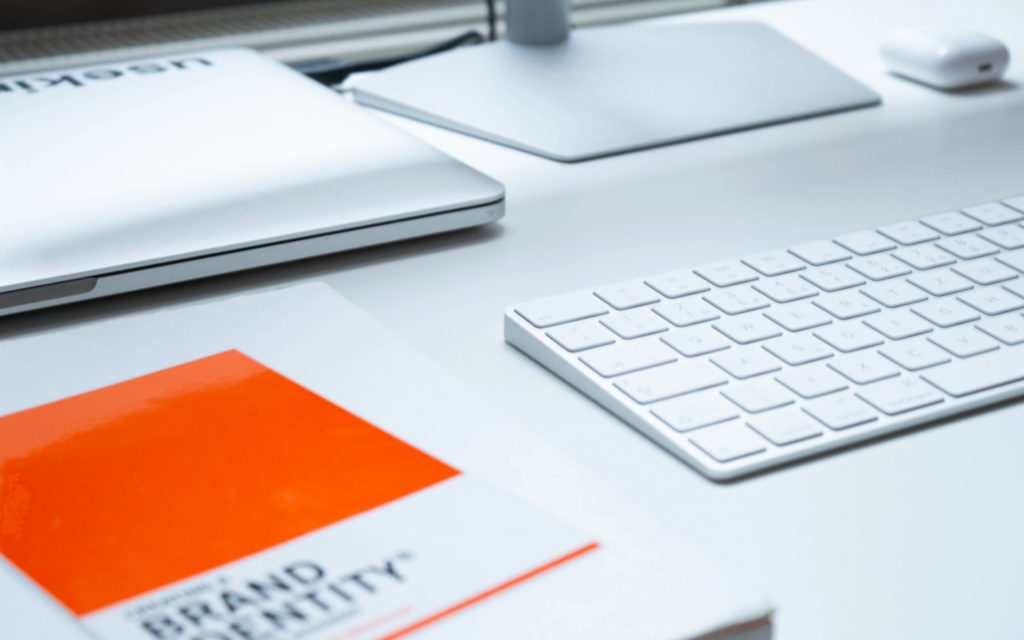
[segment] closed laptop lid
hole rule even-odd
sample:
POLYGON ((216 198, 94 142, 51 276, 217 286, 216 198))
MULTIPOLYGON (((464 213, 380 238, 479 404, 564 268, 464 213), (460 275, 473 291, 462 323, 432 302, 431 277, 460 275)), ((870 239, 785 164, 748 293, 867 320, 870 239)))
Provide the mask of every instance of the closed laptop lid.
POLYGON ((502 185, 396 128, 329 89, 256 52, 243 49, 227 49, 0 79, 0 236, 0 292, 80 277, 97 275, 476 206, 503 199, 502 185))

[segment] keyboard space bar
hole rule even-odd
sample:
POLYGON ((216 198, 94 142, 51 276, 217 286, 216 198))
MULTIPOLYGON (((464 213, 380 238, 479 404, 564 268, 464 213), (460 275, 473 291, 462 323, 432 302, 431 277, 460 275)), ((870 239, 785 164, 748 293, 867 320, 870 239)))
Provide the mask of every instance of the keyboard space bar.
POLYGON ((960 361, 938 368, 930 372, 924 373, 921 377, 950 395, 957 397, 964 396, 1024 379, 1024 349, 1009 349, 1003 348, 998 351, 973 357, 968 360, 960 361))

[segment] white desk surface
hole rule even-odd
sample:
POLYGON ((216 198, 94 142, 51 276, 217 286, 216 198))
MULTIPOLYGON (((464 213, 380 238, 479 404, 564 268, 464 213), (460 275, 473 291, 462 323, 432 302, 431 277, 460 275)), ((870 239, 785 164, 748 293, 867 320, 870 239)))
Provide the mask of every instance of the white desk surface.
POLYGON ((0 324, 0 338, 301 280, 324 280, 509 413, 617 485, 675 529, 759 581, 778 605, 778 640, 998 638, 1022 635, 1017 609, 1024 596, 1024 464, 1024 403, 1010 403, 734 483, 720 485, 707 480, 502 341, 502 309, 510 304, 709 261, 736 257, 1024 192, 1024 63, 1013 62, 1004 85, 958 94, 943 94, 888 76, 876 52, 881 35, 894 28, 938 21, 954 22, 996 35, 1024 59, 1024 6, 1017 0, 809 0, 756 5, 675 19, 763 19, 883 94, 884 106, 574 165, 564 165, 395 117, 389 119, 507 184, 508 215, 499 225, 5 319, 0 324))

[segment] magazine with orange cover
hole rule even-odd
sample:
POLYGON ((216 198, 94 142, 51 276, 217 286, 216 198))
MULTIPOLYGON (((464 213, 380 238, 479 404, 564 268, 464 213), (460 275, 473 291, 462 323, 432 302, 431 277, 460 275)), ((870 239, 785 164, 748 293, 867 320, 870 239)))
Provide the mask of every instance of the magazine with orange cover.
POLYGON ((107 640, 277 640, 388 640, 405 636, 595 551, 599 545, 586 534, 415 448, 238 351, 230 350, 0 418, 0 552, 76 615, 95 634, 107 640))
POLYGON ((591 640, 768 640, 773 607, 759 588, 693 546, 623 493, 521 424, 325 284, 309 283, 92 322, 0 340, 0 638, 123 640, 479 640, 566 639, 591 640))

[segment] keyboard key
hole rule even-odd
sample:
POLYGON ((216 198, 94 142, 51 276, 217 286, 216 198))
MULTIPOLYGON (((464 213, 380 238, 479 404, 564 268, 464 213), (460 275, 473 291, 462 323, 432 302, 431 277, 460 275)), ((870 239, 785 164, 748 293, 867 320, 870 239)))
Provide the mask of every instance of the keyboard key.
POLYGON ((831 292, 862 285, 866 282, 863 277, 841 264, 836 266, 818 269, 811 269, 799 276, 827 292, 831 292))
POLYGON ((911 247, 906 247, 893 253, 892 256, 917 269, 924 270, 956 263, 956 259, 950 254, 931 244, 924 244, 911 247))
POLYGON ((807 268, 805 264, 790 254, 781 250, 777 251, 766 252, 745 258, 741 262, 751 267, 766 277, 772 277, 804 269, 807 268))
POLYGON ((1001 200, 1003 204, 1008 206, 1017 211, 1024 213, 1024 195, 1005 199, 1001 200))
POLYGON ((997 202, 992 202, 965 208, 962 210, 966 215, 988 225, 999 225, 1004 223, 1018 221, 1024 218, 1024 215, 1005 205, 997 202))
POLYGON ((842 430, 877 420, 877 415, 870 406, 855 396, 843 394, 814 401, 805 405, 803 410, 833 430, 842 430))
POLYGON ((923 301, 927 299, 920 289, 912 286, 904 281, 894 281, 894 282, 870 284, 860 290, 864 294, 887 307, 892 308, 923 301))
POLYGON ((537 328, 545 328, 556 325, 597 316, 609 313, 609 308, 594 296, 588 293, 575 293, 540 300, 528 303, 515 307, 515 312, 524 318, 537 328))
POLYGON ((735 318, 726 318, 713 322, 713 327, 739 344, 747 344, 775 337, 781 335, 781 331, 777 325, 763 317, 758 315, 748 315, 735 318))
POLYGON ((777 303, 786 303, 818 295, 818 291, 796 276, 785 276, 787 277, 765 279, 754 284, 753 288, 777 303))
POLYGON ((1004 253, 994 256, 996 260, 1020 272, 1024 272, 1024 249, 1004 253))
POLYGON ((699 393, 682 396, 659 403, 654 406, 652 413, 676 431, 684 432, 695 429, 737 418, 739 414, 736 407, 714 392, 707 391, 699 393))
POLYGON ((869 328, 855 323, 848 323, 840 325, 824 327, 815 331, 814 335, 823 340, 835 349, 845 353, 880 345, 885 342, 880 335, 869 328))
POLYGON ((668 329, 668 325, 654 314, 647 309, 638 309, 638 310, 617 314, 601 319, 600 323, 624 339, 632 339, 665 331, 668 329))
POLYGON ((1002 288, 1023 298, 1024 298, 1024 280, 1014 280, 1003 285, 1002 288))
POLYGON ((902 377, 897 379, 880 382, 860 389, 856 395, 887 415, 895 415, 923 407, 943 402, 944 398, 939 391, 915 377, 902 377))
POLYGON ((661 338, 668 345, 686 357, 694 357, 730 348, 731 344, 722 336, 709 327, 703 326, 674 332, 661 338))
POLYGON ((555 327, 547 332, 547 336, 553 340, 569 352, 577 352, 614 343, 614 336, 596 321, 589 320, 555 327))
POLYGON ((1024 247, 1024 229, 1008 225, 1006 226, 988 229, 977 234, 979 237, 983 238, 1004 249, 1016 249, 1024 247))
POLYGON ((1008 315, 996 318, 986 319, 975 325, 978 329, 1008 345, 1015 345, 1024 342, 1024 319, 1018 315, 1008 315))
POLYGON ((833 239, 836 243, 851 251, 856 254, 863 256, 889 250, 895 249, 896 245, 890 240, 873 231, 868 230, 843 235, 833 239))
POLYGON ((638 403, 646 404, 728 383, 728 378, 720 371, 706 362, 698 361, 685 361, 652 368, 618 378, 614 385, 638 403))
POLYGON ((926 300, 927 296, 923 294, 921 290, 909 284, 905 281, 901 280, 882 283, 870 284, 859 290, 864 294, 889 308, 893 308, 926 300))
POLYGON ((836 358, 831 361, 826 365, 857 384, 865 384, 900 375, 900 370, 895 364, 872 351, 862 351, 857 353, 836 358))
POLYGON ((1024 299, 1010 292, 997 287, 990 287, 971 291, 958 295, 957 299, 987 315, 995 315, 1019 309, 1024 308, 1024 299))
POLYGON ((926 319, 936 325, 944 328, 977 320, 981 317, 972 309, 954 300, 947 299, 945 300, 931 300, 923 304, 914 306, 910 310, 914 313, 926 319))
POLYGON ((775 411, 765 415, 754 417, 747 421, 748 426, 756 431, 775 445, 782 446, 822 435, 822 430, 809 416, 795 409, 780 411, 775 411))
POLYGON ((913 272, 906 265, 888 256, 874 256, 866 258, 858 258, 846 263, 847 267, 874 281, 878 281, 900 276, 908 275, 913 272))
POLYGON ((922 376, 929 382, 954 397, 960 397, 1014 382, 1024 380, 1024 360, 1019 353, 1013 350, 1004 349, 962 361, 958 361, 952 365, 939 368, 922 376))
POLYGON ((689 298, 685 299, 663 302, 652 307, 652 311, 677 327, 684 327, 720 318, 720 314, 711 306, 698 298, 689 298))
POLYGON ((677 361, 678 357, 675 352, 666 345, 657 340, 648 340, 633 342, 621 343, 593 350, 580 356, 580 360, 603 377, 607 378, 677 361))
POLYGON ((738 423, 707 428, 697 432, 689 438, 690 442, 719 462, 723 463, 766 451, 762 440, 750 429, 738 423))
POLYGON ((929 337, 929 341, 941 347, 952 354, 962 358, 969 357, 995 350, 999 348, 999 344, 994 340, 971 326, 959 326, 929 337))
POLYGON ((907 221, 905 222, 897 223, 884 226, 877 229, 879 233, 903 245, 911 245, 938 239, 941 236, 933 230, 916 221, 907 221))
POLYGON ((812 265, 819 266, 845 260, 852 258, 851 254, 838 245, 829 241, 824 240, 806 243, 792 247, 788 251, 792 254, 798 257, 812 265))
POLYGON ((796 366, 831 357, 835 354, 824 343, 812 336, 806 335, 787 336, 762 345, 765 349, 791 366, 796 366))
POLYGON ((981 258, 952 267, 952 271, 957 273, 980 285, 988 285, 1017 278, 1017 272, 1010 268, 990 258, 981 258))
POLYGON ((737 379, 745 379, 780 370, 781 366, 778 360, 762 350, 754 348, 731 350, 711 357, 710 361, 737 379))
POLYGON ((813 398, 843 390, 848 388, 847 381, 823 365, 815 365, 786 371, 775 376, 776 380, 805 399, 813 398))
POLYGON ((597 297, 618 310, 624 310, 659 302, 660 298, 653 290, 642 282, 636 281, 607 286, 596 289, 594 293, 597 297))
POLYGON ((959 212, 948 212, 926 216, 920 219, 922 223, 946 235, 956 235, 967 232, 976 231, 983 228, 981 224, 959 212))
POLYGON ((906 280, 932 295, 941 296, 968 290, 974 287, 971 282, 947 269, 942 269, 932 272, 915 274, 906 280))
POLYGON ((999 248, 995 245, 971 233, 970 235, 960 236, 945 239, 936 243, 936 246, 952 254, 958 258, 966 260, 991 255, 999 252, 999 248))
POLYGON ((737 261, 727 261, 699 267, 693 271, 719 288, 757 280, 759 276, 755 271, 737 261))
POLYGON ((749 413, 758 413, 794 403, 794 396, 770 378, 758 378, 748 382, 737 384, 731 384, 721 390, 721 394, 749 413))
POLYGON ((768 307, 770 303, 768 299, 748 286, 714 290, 704 295, 703 299, 730 316, 768 307))
POLYGON ((777 323, 787 330, 795 332, 829 324, 833 321, 825 312, 807 302, 798 303, 775 307, 764 312, 764 316, 777 323))
POLYGON ((862 322, 892 340, 899 340, 933 331, 933 327, 919 317, 901 309, 869 317, 862 322))
POLYGON ((945 363, 950 361, 949 354, 921 338, 916 338, 907 341, 890 344, 880 349, 879 353, 893 361, 909 371, 915 371, 945 363))
POLYGON ((680 271, 652 277, 643 281, 664 297, 672 299, 704 292, 711 290, 706 281, 698 277, 691 271, 680 271))
POLYGON ((879 307, 857 291, 854 291, 813 300, 812 303, 839 319, 844 320, 858 317, 880 311, 879 307))

